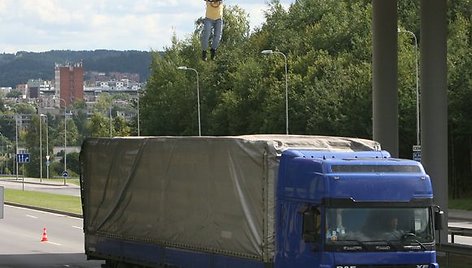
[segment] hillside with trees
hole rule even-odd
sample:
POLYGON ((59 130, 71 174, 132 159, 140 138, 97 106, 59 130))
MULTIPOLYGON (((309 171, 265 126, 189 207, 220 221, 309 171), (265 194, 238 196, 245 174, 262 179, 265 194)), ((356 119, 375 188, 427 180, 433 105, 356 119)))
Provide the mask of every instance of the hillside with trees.
POLYGON ((85 71, 94 71, 108 73, 112 72, 133 73, 139 74, 143 83, 149 77, 149 68, 151 61, 151 52, 139 51, 124 51, 106 50, 84 51, 56 50, 45 52, 18 52, 15 54, 0 54, 0 86, 7 86, 14 87, 18 84, 26 83, 30 79, 37 79, 50 80, 54 79, 54 69, 55 63, 63 64, 68 63, 74 63, 82 61, 85 71))
MULTIPOLYGON (((236 6, 228 6, 225 11, 225 26, 222 43, 215 61, 204 62, 200 59, 201 53, 199 38, 202 20, 197 20, 194 34, 184 40, 175 40, 172 46, 166 50, 164 56, 154 55, 146 91, 141 100, 141 121, 143 135, 198 135, 196 85, 196 72, 177 69, 181 65, 198 70, 201 105, 201 126, 203 135, 231 135, 261 133, 285 133, 285 78, 284 59, 280 54, 264 55, 260 51, 267 49, 277 50, 286 54, 288 63, 289 133, 294 134, 310 134, 348 136, 372 138, 372 39, 371 32, 372 8, 371 1, 322 1, 300 0, 294 2, 286 11, 277 0, 273 0, 268 3, 264 24, 253 32, 249 30, 248 14, 236 6)), ((472 8, 470 0, 448 1, 448 59, 450 183, 453 197, 472 192, 472 115, 470 101, 472 97, 472 8)), ((399 117, 400 157, 411 158, 411 149, 416 140, 415 44, 410 35, 400 33, 398 38, 399 60, 399 117)), ((412 32, 420 38, 420 1, 398 1, 398 27, 412 32)))

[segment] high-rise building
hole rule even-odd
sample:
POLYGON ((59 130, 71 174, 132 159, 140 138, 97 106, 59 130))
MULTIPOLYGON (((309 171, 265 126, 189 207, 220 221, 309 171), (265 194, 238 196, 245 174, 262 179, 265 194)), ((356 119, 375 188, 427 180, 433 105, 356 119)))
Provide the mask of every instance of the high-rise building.
POLYGON ((83 100, 84 92, 84 71, 82 66, 82 62, 74 64, 68 64, 62 65, 56 64, 55 69, 55 95, 58 100, 58 104, 62 109, 64 106, 68 106, 74 102, 79 100, 83 100))

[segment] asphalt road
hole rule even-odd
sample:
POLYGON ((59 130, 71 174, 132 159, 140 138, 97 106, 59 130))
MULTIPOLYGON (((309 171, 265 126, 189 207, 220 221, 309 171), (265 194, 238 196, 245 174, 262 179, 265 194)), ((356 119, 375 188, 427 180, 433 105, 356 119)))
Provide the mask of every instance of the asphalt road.
POLYGON ((0 268, 27 268, 38 267, 42 268, 51 267, 90 268, 99 268, 102 262, 94 261, 87 261, 84 252, 84 238, 82 228, 82 219, 57 214, 49 213, 28 209, 9 206, 5 206, 4 219, 0 219, 0 268), (46 228, 46 236, 48 241, 42 243, 43 233, 43 228, 46 228))

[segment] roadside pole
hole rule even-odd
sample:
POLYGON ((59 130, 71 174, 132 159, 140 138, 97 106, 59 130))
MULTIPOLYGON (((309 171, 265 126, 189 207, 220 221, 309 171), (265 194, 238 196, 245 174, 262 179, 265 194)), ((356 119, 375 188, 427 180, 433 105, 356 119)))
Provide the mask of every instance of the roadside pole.
POLYGON ((0 219, 3 219, 4 217, 4 187, 2 186, 0 186, 0 219))

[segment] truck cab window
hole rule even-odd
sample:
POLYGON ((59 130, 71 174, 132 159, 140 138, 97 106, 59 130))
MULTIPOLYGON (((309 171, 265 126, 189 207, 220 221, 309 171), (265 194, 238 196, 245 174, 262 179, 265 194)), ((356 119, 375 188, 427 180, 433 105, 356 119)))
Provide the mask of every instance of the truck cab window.
POLYGON ((314 207, 309 208, 303 212, 303 240, 306 242, 315 242, 319 240, 320 236, 320 224, 321 226, 320 212, 318 208, 314 207))
POLYGON ((368 243, 379 243, 383 241, 387 245, 398 243, 402 246, 417 245, 418 243, 434 243, 431 209, 427 208, 385 208, 328 208, 326 214, 326 243, 335 246, 341 246, 344 244, 355 244, 360 248, 365 248, 368 243), (408 237, 414 237, 414 239, 404 239, 408 237))

